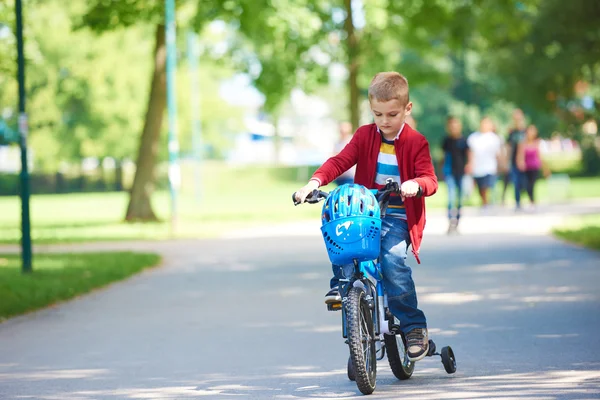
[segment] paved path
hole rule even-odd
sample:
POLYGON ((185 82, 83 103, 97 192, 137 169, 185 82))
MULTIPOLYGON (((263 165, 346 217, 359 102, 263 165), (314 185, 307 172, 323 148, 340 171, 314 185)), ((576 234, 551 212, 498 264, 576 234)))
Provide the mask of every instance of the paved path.
MULTIPOLYGON (((82 249, 117 248, 154 249, 165 255, 165 265, 63 305, 0 323, 0 399, 159 399, 218 398, 343 399, 363 397, 345 375, 347 349, 340 335, 339 313, 327 313, 322 302, 329 276, 322 240, 312 224, 305 224, 293 236, 292 226, 263 229, 256 238, 243 237, 249 232, 237 232, 228 238, 151 243, 97 244, 82 249)), ((537 216, 472 216, 464 221, 462 236, 442 236, 443 218, 432 216, 422 251, 422 265, 413 268, 421 305, 428 317, 431 333, 439 346, 452 344, 460 367, 456 375, 447 375, 437 358, 419 362, 412 380, 397 382, 384 362, 380 361, 375 399, 598 399, 600 390, 600 254, 524 229, 544 224, 552 213, 547 210, 537 216)), ((64 246, 47 250, 63 251, 83 248, 64 246)), ((594 204, 586 212, 599 210, 594 204)))

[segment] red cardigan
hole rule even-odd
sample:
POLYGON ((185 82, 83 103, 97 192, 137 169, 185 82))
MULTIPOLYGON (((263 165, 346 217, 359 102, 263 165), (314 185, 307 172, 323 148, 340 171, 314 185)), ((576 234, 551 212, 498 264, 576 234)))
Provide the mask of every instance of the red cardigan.
MULTIPOLYGON (((363 125, 357 130, 349 144, 337 155, 328 159, 314 174, 312 179, 317 180, 321 186, 327 185, 352 166, 356 165, 354 182, 370 189, 374 188, 378 155, 380 151, 381 141, 381 136, 375 124, 363 125)), ((430 154, 428 142, 424 136, 405 124, 400 135, 394 142, 401 180, 406 181, 413 179, 418 182, 422 190, 423 196, 432 196, 437 190, 438 184, 430 154)), ((426 219, 424 197, 416 198, 405 199, 408 228, 412 245, 412 251, 418 263, 420 263, 418 255, 426 219)))

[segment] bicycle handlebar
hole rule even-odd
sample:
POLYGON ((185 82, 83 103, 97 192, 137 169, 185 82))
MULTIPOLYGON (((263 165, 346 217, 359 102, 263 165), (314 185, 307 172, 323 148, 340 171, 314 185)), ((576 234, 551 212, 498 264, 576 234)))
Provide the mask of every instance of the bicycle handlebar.
MULTIPOLYGON (((307 196, 304 202, 311 204, 315 204, 328 197, 329 193, 315 189, 307 196)), ((296 200, 295 195, 296 197, 296 193, 295 191, 292 195, 292 199, 294 203, 295 206, 300 205, 298 204, 302 204, 296 200)))
MULTIPOLYGON (((400 193, 400 187, 398 183, 393 181, 391 178, 388 178, 384 187, 378 190, 376 190, 374 194, 382 207, 389 200, 389 196, 393 193, 400 193)), ((306 197, 305 202, 311 204, 315 204, 328 197, 329 193, 315 189, 306 197)), ((301 203, 296 201, 296 191, 292 195, 292 199, 295 206, 299 205, 301 203)), ((416 196, 417 198, 422 196, 422 190, 420 186, 418 192, 416 196)))

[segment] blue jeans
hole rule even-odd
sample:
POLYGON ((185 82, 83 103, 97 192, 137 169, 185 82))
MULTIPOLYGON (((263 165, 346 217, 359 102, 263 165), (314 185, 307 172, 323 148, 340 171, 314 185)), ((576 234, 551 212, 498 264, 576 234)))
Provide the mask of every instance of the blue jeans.
MULTIPOLYGON (((383 285, 388 297, 388 306, 392 314, 400 320, 401 329, 405 334, 416 328, 427 328, 426 318, 423 312, 418 309, 418 302, 411 268, 405 263, 410 239, 406 220, 387 216, 382 220, 380 261, 383 275, 383 285)), ((343 276, 341 267, 333 264, 332 268, 334 276, 329 284, 331 288, 337 286, 339 279, 343 276)))
POLYGON ((448 191, 448 218, 451 219, 453 218, 460 219, 460 213, 462 205, 462 176, 458 177, 449 174, 445 176, 445 181, 447 185, 448 191))
POLYGON ((520 203, 521 191, 523 187, 522 182, 523 184, 523 173, 515 166, 511 166, 511 172, 510 170, 511 180, 512 182, 514 187, 515 197, 516 206, 520 208, 520 203))

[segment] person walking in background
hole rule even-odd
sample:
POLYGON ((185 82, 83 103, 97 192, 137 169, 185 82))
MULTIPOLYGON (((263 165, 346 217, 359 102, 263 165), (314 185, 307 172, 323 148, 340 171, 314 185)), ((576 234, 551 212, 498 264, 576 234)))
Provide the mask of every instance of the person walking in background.
POLYGON ((469 149, 466 138, 462 136, 462 123, 457 117, 449 116, 446 125, 447 134, 442 143, 442 149, 444 153, 442 168, 441 168, 448 191, 448 217, 449 221, 448 234, 450 234, 457 231, 458 225, 460 219, 463 195, 463 186, 462 184, 467 164, 469 149))
MULTIPOLYGON (((340 135, 339 140, 336 144, 334 150, 335 155, 339 154, 350 141, 353 133, 352 126, 350 122, 341 122, 339 125, 339 133, 340 135)), ((353 183, 354 179, 355 168, 354 166, 349 169, 340 175, 334 182, 339 186, 346 184, 353 183)))
POLYGON ((495 186, 499 162, 501 155, 501 139, 493 131, 493 122, 489 117, 485 117, 481 120, 479 131, 473 133, 467 138, 467 143, 470 150, 469 154, 468 169, 472 174, 476 182, 481 199, 483 208, 487 208, 489 201, 489 192, 495 186))
POLYGON ((517 149, 519 144, 523 139, 525 135, 525 118, 521 109, 515 109, 512 114, 513 124, 509 132, 506 144, 506 148, 509 158, 509 180, 505 179, 503 187, 502 198, 502 202, 504 205, 507 188, 509 181, 513 184, 515 195, 516 210, 520 210, 520 195, 523 188, 523 183, 524 179, 523 174, 517 165, 517 149))
POLYGON ((535 201, 534 194, 535 184, 542 168, 542 162, 540 152, 540 141, 538 137, 538 131, 536 126, 532 124, 528 126, 525 133, 525 137, 519 144, 517 150, 517 167, 523 172, 525 179, 525 185, 528 196, 530 200, 532 209, 535 209, 535 201))

